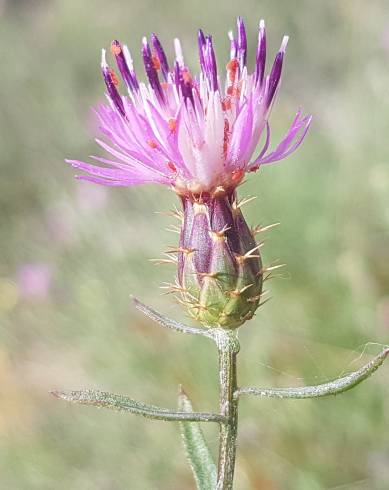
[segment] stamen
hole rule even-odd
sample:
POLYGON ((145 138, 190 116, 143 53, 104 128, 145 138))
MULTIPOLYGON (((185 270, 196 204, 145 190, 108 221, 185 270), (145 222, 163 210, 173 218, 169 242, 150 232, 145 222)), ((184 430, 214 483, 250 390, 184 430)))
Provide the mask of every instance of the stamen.
POLYGON ((178 38, 175 38, 174 40, 174 44, 176 56, 176 59, 180 67, 183 67, 184 65, 184 61, 182 49, 180 41, 178 38))
POLYGON ((266 62, 266 36, 265 23, 263 19, 262 19, 259 24, 258 43, 256 57, 256 83, 262 85, 264 77, 265 66, 266 62))
POLYGON ((284 36, 281 44, 280 51, 281 52, 285 53, 287 45, 289 40, 289 36, 284 36))
POLYGON ((109 71, 109 72, 112 82, 115 86, 115 87, 119 85, 119 79, 118 79, 114 70, 110 68, 109 71))
POLYGON ((202 71, 205 72, 205 65, 204 52, 206 43, 206 39, 202 30, 200 29, 199 28, 198 35, 198 42, 199 54, 200 66, 202 71))
POLYGON ((228 32, 228 36, 230 40, 231 45, 230 52, 230 58, 233 59, 237 57, 238 51, 238 47, 237 42, 234 38, 233 33, 234 32, 230 31, 228 32))
POLYGON ((237 38, 238 46, 238 59, 241 72, 246 65, 247 57, 247 39, 246 32, 244 24, 242 17, 238 17, 237 21, 237 25, 238 39, 237 38))
POLYGON ((121 54, 122 50, 120 44, 116 41, 112 41, 111 46, 111 52, 115 57, 121 54))
POLYGON ((203 71, 204 75, 208 81, 211 90, 216 91, 218 90, 217 70, 216 59, 213 47, 212 40, 212 36, 205 36, 205 45, 203 49, 204 62, 203 71))
POLYGON ((106 52, 103 48, 102 53, 101 67, 104 79, 107 88, 108 94, 112 102, 120 114, 125 118, 126 114, 124 107, 123 101, 116 87, 118 83, 117 78, 113 71, 108 66, 106 59, 106 52))
POLYGON ((164 101, 164 94, 159 80, 157 71, 154 65, 153 59, 150 47, 145 36, 142 40, 142 52, 145 69, 147 75, 152 89, 153 89, 160 101, 164 101))
POLYGON ((271 72, 269 76, 269 81, 268 92, 266 102, 267 107, 270 107, 273 98, 278 87, 281 76, 283 60, 285 52, 289 37, 284 35, 281 45, 280 49, 276 56, 271 72))
POLYGON ((161 68, 161 63, 157 55, 155 54, 153 54, 152 57, 153 67, 154 65, 155 70, 159 71, 161 68))
POLYGON ((169 67, 165 52, 164 51, 162 46, 157 36, 153 33, 151 36, 151 41, 157 57, 160 65, 160 68, 162 72, 164 79, 167 80, 168 75, 169 71, 169 67))
POLYGON ((180 70, 179 74, 179 81, 182 95, 185 101, 190 98, 194 108, 193 89, 193 80, 191 75, 187 67, 183 67, 178 69, 180 70))
POLYGON ((126 46, 121 47, 119 41, 115 40, 111 44, 111 52, 115 57, 117 65, 122 77, 126 84, 128 88, 132 91, 136 91, 140 88, 134 71, 131 56, 126 46))
POLYGON ((190 84, 192 84, 193 79, 188 69, 186 68, 185 67, 182 71, 182 77, 185 83, 190 84))

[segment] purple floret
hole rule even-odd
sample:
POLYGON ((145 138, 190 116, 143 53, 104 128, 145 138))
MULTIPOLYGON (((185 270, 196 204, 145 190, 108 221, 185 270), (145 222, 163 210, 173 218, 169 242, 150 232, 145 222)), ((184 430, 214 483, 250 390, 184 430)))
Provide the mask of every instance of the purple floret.
POLYGON ((175 39, 175 62, 170 66, 161 43, 156 35, 152 34, 150 43, 143 37, 141 51, 148 83, 138 81, 128 48, 115 39, 110 46, 127 94, 121 95, 120 81, 108 64, 103 50, 101 67, 107 90, 108 104, 101 104, 95 109, 103 139, 95 140, 111 157, 92 157, 94 164, 75 160, 66 161, 86 173, 78 178, 109 186, 128 186, 146 183, 159 183, 171 186, 180 195, 201 195, 232 191, 244 178, 245 173, 257 170, 261 165, 284 159, 301 145, 312 119, 298 111, 285 136, 274 150, 270 151, 270 132, 269 116, 280 85, 283 61, 288 39, 285 35, 269 74, 265 76, 266 54, 266 35, 264 21, 260 21, 254 71, 250 73, 247 66, 247 36, 243 19, 238 17, 236 37, 230 32, 230 59, 227 64, 225 80, 218 71, 212 37, 198 30, 200 75, 193 75, 185 64, 180 41, 175 39), (260 141, 263 146, 258 150, 260 141))

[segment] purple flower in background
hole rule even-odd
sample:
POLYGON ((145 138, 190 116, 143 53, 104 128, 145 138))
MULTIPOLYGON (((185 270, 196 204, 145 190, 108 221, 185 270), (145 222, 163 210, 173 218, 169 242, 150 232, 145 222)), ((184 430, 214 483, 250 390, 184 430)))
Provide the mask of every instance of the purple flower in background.
POLYGON ((44 300, 48 298, 52 280, 52 270, 48 263, 26 263, 19 268, 16 279, 17 284, 22 296, 27 299, 44 300))
POLYGON ((142 53, 148 84, 138 80, 128 48, 117 41, 112 41, 111 50, 128 94, 119 94, 119 79, 106 62, 106 53, 103 49, 101 67, 107 90, 108 104, 100 104, 95 110, 104 139, 96 139, 97 143, 113 157, 108 158, 91 156, 97 165, 75 160, 66 161, 89 174, 76 177, 109 186, 127 186, 151 182, 169 185, 180 195, 212 195, 232 191, 242 180, 246 172, 256 171, 261 165, 281 160, 296 150, 303 140, 310 125, 311 117, 303 115, 298 111, 287 133, 274 150, 270 151, 270 128, 268 119, 280 82, 283 61, 288 38, 284 37, 269 74, 265 76, 266 50, 266 35, 264 21, 260 22, 254 71, 249 74, 247 64, 247 40, 243 19, 237 18, 237 35, 229 33, 231 48, 225 75, 217 66, 212 37, 206 35, 200 30, 198 34, 200 73, 194 76, 185 64, 180 40, 174 39, 175 61, 170 65, 160 42, 154 33, 149 40, 143 38, 142 53))

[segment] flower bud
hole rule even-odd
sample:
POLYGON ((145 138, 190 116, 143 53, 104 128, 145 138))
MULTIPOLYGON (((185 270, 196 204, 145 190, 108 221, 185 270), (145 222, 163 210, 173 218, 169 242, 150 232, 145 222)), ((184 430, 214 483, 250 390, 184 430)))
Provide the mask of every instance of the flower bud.
POLYGON ((178 250, 178 279, 182 300, 191 316, 208 327, 221 327, 227 329, 235 329, 251 318, 258 307, 262 290, 262 265, 259 252, 259 247, 256 243, 252 232, 246 223, 236 200, 236 194, 233 192, 219 197, 203 197, 196 199, 186 196, 182 197, 184 216, 180 237, 180 246, 178 250))

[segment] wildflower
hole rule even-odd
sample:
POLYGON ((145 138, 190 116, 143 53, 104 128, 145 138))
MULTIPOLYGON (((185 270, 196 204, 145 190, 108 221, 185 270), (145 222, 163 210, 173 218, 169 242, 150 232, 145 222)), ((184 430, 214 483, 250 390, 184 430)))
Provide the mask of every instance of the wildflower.
POLYGON ((52 269, 49 264, 45 263, 33 262, 23 264, 18 270, 16 280, 19 290, 22 296, 27 299, 38 300, 44 300, 48 299, 50 293, 50 289, 52 285, 52 269))
POLYGON ((107 63, 103 49, 101 67, 107 90, 108 104, 101 104, 96 111, 105 140, 97 139, 97 143, 115 159, 92 156, 99 165, 68 159, 73 166, 88 173, 77 178, 109 186, 128 186, 146 183, 161 183, 169 186, 180 196, 184 211, 184 220, 178 249, 178 268, 177 287, 192 316, 209 326, 217 325, 234 329, 253 315, 260 301, 263 271, 257 246, 252 233, 245 221, 236 200, 236 189, 247 172, 254 172, 262 165, 283 159, 295 151, 304 139, 312 119, 298 111, 285 136, 273 151, 269 151, 270 137, 269 114, 278 90, 288 36, 284 37, 269 74, 265 75, 266 51, 266 35, 264 21, 260 22, 254 72, 249 73, 247 66, 247 39, 243 20, 238 17, 236 38, 230 31, 230 56, 223 79, 217 66, 212 37, 206 35, 200 30, 198 34, 200 73, 194 76, 185 63, 180 41, 175 38, 175 62, 170 66, 159 39, 152 33, 150 41, 143 37, 142 53, 148 84, 139 81, 128 48, 115 40, 110 46, 127 93, 126 97, 119 92, 119 78, 107 63))

